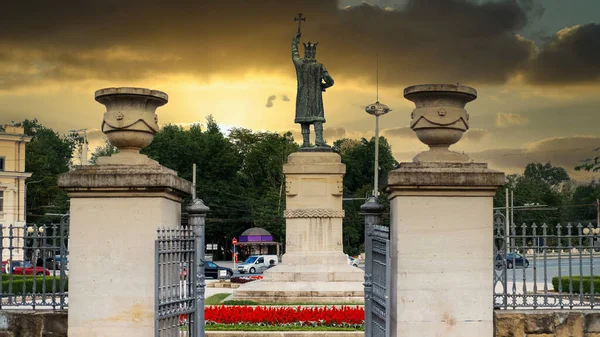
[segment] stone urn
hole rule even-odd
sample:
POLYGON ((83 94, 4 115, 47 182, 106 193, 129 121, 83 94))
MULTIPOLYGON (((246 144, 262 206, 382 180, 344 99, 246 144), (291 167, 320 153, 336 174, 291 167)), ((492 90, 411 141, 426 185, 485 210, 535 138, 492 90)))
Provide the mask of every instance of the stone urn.
POLYGON ((458 142, 469 127, 469 115, 464 108, 467 103, 476 99, 477 93, 475 89, 466 86, 446 84, 424 84, 407 87, 404 91, 404 97, 415 103, 416 108, 412 112, 410 126, 415 132, 420 141, 429 146, 429 150, 418 154, 412 161, 417 162, 468 162, 469 158, 466 154, 450 151, 449 146, 458 142))
POLYGON ((98 159, 98 164, 159 164, 144 155, 140 154, 140 150, 151 144, 154 136, 158 131, 158 118, 155 112, 158 107, 162 106, 168 102, 168 97, 166 93, 159 91, 142 88, 121 87, 123 88, 107 88, 96 91, 95 96, 96 101, 106 106, 102 126, 102 132, 105 133, 110 143, 118 148, 120 152, 109 157, 102 157, 98 159))

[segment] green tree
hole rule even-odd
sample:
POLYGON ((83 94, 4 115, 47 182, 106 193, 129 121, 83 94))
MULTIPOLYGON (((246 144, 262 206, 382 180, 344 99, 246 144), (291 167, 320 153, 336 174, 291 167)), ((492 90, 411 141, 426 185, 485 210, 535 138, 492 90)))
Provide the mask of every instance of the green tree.
POLYGON ((590 183, 578 186, 574 190, 571 201, 571 205, 568 209, 568 220, 575 222, 591 223, 597 222, 598 212, 598 208, 597 204, 600 197, 600 185, 594 178, 590 183))
POLYGON ((249 205, 253 226, 265 228, 273 235, 275 239, 281 242, 285 242, 285 221, 283 217, 283 211, 285 207, 285 181, 283 173, 283 166, 287 161, 287 157, 298 150, 298 146, 289 132, 282 135, 270 132, 253 132, 247 129, 239 128, 232 130, 229 135, 230 140, 243 159, 240 175, 245 192, 244 197, 249 205))
POLYGON ((94 165, 96 164, 99 157, 108 156, 110 156, 114 154, 119 153, 119 149, 111 144, 105 136, 104 138, 104 143, 102 146, 98 146, 91 155, 90 162, 93 166, 94 165))
MULTIPOLYGON (((600 155, 598 155, 594 156, 594 157, 583 160, 582 164, 575 167, 576 172, 577 171, 584 170, 590 172, 588 171, 598 172, 600 169, 600 155)), ((600 151, 600 147, 595 149, 596 152, 600 151)))
POLYGON ((543 164, 538 162, 536 163, 530 163, 526 166, 523 176, 536 180, 542 181, 552 187, 557 187, 561 184, 565 182, 570 181, 570 177, 565 169, 561 167, 554 167, 549 163, 543 164))
MULTIPOLYGON (((342 139, 335 141, 333 147, 334 151, 340 154, 342 161, 346 166, 346 173, 344 177, 344 195, 348 200, 342 204, 345 211, 345 217, 343 221, 343 240, 344 252, 350 255, 356 255, 364 251, 364 218, 359 208, 364 202, 365 197, 372 194, 373 187, 375 147, 375 137, 368 141, 364 138, 360 140, 342 139)), ((391 147, 384 136, 379 138, 379 174, 380 178, 378 190, 381 191, 388 173, 397 165, 392 153, 391 147)), ((389 214, 389 202, 384 192, 380 196, 380 200, 386 207, 385 215, 389 214)), ((385 216, 384 221, 389 221, 389 217, 385 216)))
POLYGON ((32 176, 26 182, 27 186, 26 201, 28 222, 44 222, 56 219, 44 215, 48 213, 66 213, 69 207, 68 197, 64 191, 57 186, 58 175, 69 171, 72 155, 75 148, 82 142, 82 138, 76 134, 61 136, 55 131, 42 125, 37 119, 29 120, 27 119, 14 125, 24 127, 25 134, 32 137, 31 141, 26 147, 26 172, 32 172, 32 176))
MULTIPOLYGON (((514 194, 514 217, 513 221, 519 228, 518 234, 520 234, 520 227, 522 223, 530 224, 535 223, 539 225, 543 223, 550 224, 560 222, 564 222, 568 215, 563 206, 569 202, 571 198, 571 180, 564 168, 552 166, 550 163, 543 164, 539 163, 529 163, 525 169, 523 175, 508 175, 506 184, 498 190, 494 199, 494 207, 506 207, 505 190, 507 187, 514 194), (533 206, 537 204, 549 207, 529 208, 523 208, 519 206, 533 206)), ((551 233, 554 226, 549 226, 551 233)))

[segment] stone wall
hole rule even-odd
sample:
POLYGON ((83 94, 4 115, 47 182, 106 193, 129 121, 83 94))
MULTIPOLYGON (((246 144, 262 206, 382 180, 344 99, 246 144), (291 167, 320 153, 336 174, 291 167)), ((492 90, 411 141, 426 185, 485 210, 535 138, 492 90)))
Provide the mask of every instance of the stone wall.
POLYGON ((58 311, 46 310, 0 310, 0 337, 67 337, 67 310, 58 311))
MULTIPOLYGON (((495 337, 600 337, 600 311, 596 310, 508 310, 494 312, 495 337)), ((0 337, 67 337, 67 311, 34 310, 0 310, 0 337)), ((319 336, 358 337, 363 336, 364 332, 284 332, 253 332, 249 333, 220 331, 207 331, 207 337, 250 336, 254 337, 319 336)))
POLYGON ((494 315, 495 325, 495 337, 600 337, 600 311, 596 310, 508 310, 504 311, 495 311, 494 315))

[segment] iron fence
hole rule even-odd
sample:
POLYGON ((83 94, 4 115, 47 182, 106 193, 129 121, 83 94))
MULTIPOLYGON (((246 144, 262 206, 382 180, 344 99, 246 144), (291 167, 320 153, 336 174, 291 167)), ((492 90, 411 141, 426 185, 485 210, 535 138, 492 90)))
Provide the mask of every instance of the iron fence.
POLYGON ((2 256, 2 285, 0 289, 0 309, 8 307, 17 307, 37 309, 66 309, 68 304, 68 250, 69 222, 67 216, 62 219, 60 223, 54 224, 29 224, 21 226, 10 225, 6 226, 0 225, 0 252, 2 256))
POLYGON ((155 243, 156 253, 156 272, 157 296, 156 309, 157 317, 156 336, 175 336, 177 332, 192 331, 195 323, 194 314, 196 310, 194 285, 196 270, 194 257, 195 249, 195 238, 192 230, 183 226, 175 229, 160 229, 155 243))
POLYGON ((181 224, 173 229, 159 229, 155 243, 155 282, 156 286, 155 303, 155 337, 203 337, 205 325, 204 315, 205 275, 204 271, 205 223, 205 216, 208 209, 201 200, 196 198, 187 209, 189 214, 188 225, 181 224))
POLYGON ((370 197, 367 202, 360 207, 365 216, 365 278, 364 286, 365 300, 365 337, 387 337, 391 336, 390 322, 391 322, 391 305, 390 301, 391 293, 391 277, 390 232, 389 226, 382 226, 382 213, 385 207, 374 197, 370 197))
POLYGON ((506 217, 497 211, 494 215, 494 299, 495 307, 501 309, 536 308, 594 308, 600 301, 600 271, 596 270, 596 266, 600 265, 600 228, 591 224, 542 225, 532 224, 511 224, 507 228, 506 217))

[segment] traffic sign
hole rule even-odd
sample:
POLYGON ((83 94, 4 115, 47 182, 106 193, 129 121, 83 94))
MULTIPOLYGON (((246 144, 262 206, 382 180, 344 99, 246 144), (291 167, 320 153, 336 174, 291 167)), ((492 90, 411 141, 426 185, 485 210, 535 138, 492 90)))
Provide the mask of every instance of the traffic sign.
POLYGON ((236 245, 238 241, 236 240, 238 239, 234 238, 232 240, 232 244, 235 245, 236 245))

